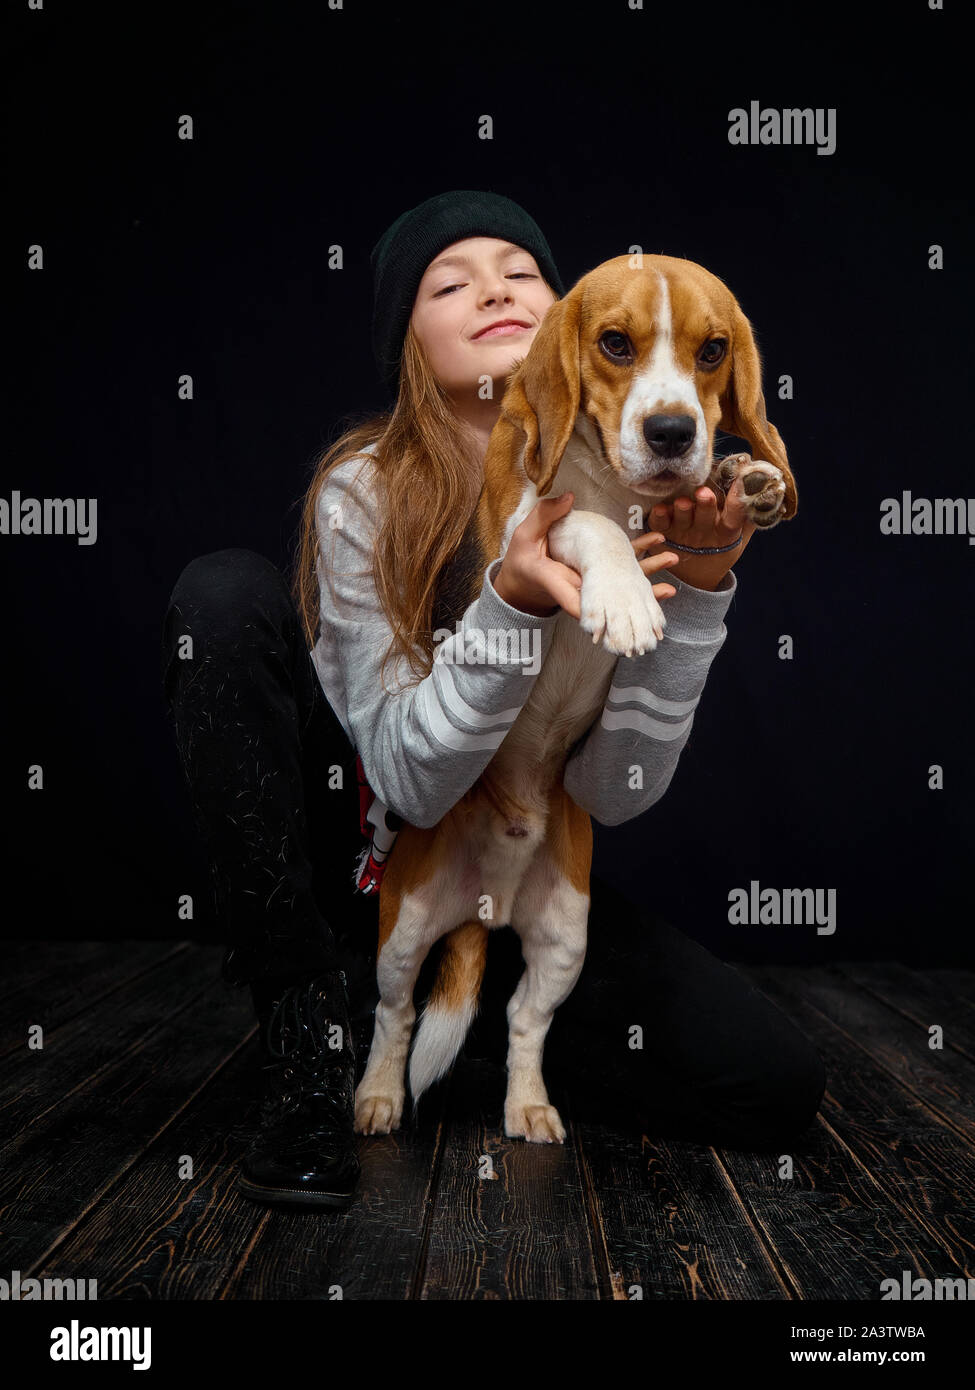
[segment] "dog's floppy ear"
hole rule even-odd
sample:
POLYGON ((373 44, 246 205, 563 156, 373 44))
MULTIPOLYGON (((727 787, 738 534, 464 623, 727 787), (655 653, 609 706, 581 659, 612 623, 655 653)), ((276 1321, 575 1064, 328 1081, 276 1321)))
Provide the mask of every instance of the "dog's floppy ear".
POLYGON ((753 458, 773 463, 782 471, 786 486, 785 504, 781 519, 791 519, 797 512, 797 489, 788 462, 785 446, 776 428, 767 419, 765 399, 762 389, 762 373, 761 360, 750 323, 736 303, 734 312, 731 377, 721 400, 722 413, 719 425, 721 429, 747 442, 753 458))
POLYGON ((550 306, 524 360, 513 373, 502 402, 501 413, 527 435, 523 468, 540 496, 545 495, 549 490, 576 422, 580 403, 580 367, 579 334, 582 296, 576 285, 567 295, 550 306))

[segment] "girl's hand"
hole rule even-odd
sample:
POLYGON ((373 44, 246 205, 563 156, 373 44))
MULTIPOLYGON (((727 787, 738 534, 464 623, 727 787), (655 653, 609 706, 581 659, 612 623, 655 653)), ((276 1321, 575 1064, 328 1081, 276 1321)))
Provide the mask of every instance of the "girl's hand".
POLYGON ((756 529, 754 524, 746 519, 740 478, 728 493, 723 508, 719 508, 714 489, 704 484, 696 490, 694 499, 683 497, 670 504, 661 504, 652 508, 648 523, 655 529, 631 542, 644 572, 650 574, 653 561, 662 559, 660 551, 666 539, 693 546, 722 546, 730 544, 740 535, 742 540, 735 548, 721 554, 697 555, 682 551, 676 552, 678 576, 684 582, 696 588, 713 591, 721 584, 725 576, 740 557, 756 529))
POLYGON ((547 534, 550 527, 571 509, 575 494, 567 492, 556 498, 541 498, 521 523, 515 528, 501 564, 493 581, 494 589, 504 601, 520 611, 535 616, 551 616, 560 606, 577 618, 582 614, 579 597, 582 581, 577 571, 553 559, 548 552, 547 534))
MULTIPOLYGON (((553 559, 548 552, 547 533, 553 523, 569 512, 575 495, 568 492, 556 498, 542 498, 513 532, 503 560, 494 580, 494 589, 509 604, 520 611, 537 616, 552 616, 559 606, 577 620, 581 617, 580 593, 583 578, 576 570, 553 559)), ((676 561, 676 552, 668 551, 641 561, 641 567, 647 575, 676 561)), ((657 599, 675 595, 676 590, 672 584, 663 583, 652 586, 657 599)), ((642 537, 632 545, 648 541, 652 537, 642 537)))

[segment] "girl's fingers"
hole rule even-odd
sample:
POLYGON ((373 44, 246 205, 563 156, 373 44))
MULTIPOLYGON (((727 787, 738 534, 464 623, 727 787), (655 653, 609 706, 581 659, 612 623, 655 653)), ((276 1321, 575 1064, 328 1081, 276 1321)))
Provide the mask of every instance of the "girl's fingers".
POLYGON ((570 510, 574 502, 574 493, 566 492, 555 498, 549 497, 542 497, 520 525, 526 528, 527 539, 537 540, 545 536, 552 525, 570 510))
POLYGON ((658 531, 651 531, 635 538, 631 539, 631 544, 637 552, 653 544, 660 544, 666 542, 666 538, 662 532, 658 531))
POLYGON ((722 532, 726 532, 728 541, 739 534, 742 530, 746 520, 746 511, 742 483, 740 477, 735 482, 728 494, 718 525, 722 532))
POLYGON ((673 596, 677 593, 675 587, 667 583, 659 583, 651 586, 655 597, 659 599, 673 596))
POLYGON ((576 590, 581 590, 582 584, 582 577, 576 570, 550 557, 547 557, 549 566, 555 566, 550 572, 553 578, 560 582, 571 584, 576 590))
POLYGON ((582 585, 582 577, 576 570, 546 555, 537 581, 550 597, 552 602, 557 604, 577 620, 581 615, 580 593, 582 585))
POLYGON ((649 576, 657 571, 679 563, 679 556, 673 551, 664 551, 657 555, 641 557, 640 552, 653 545, 666 544, 666 538, 661 531, 653 531, 633 539, 631 543, 641 569, 645 575, 649 576))
POLYGON ((695 504, 690 498, 677 498, 674 504, 674 519, 673 528, 682 536, 690 530, 695 516, 695 504))
POLYGON ((656 556, 644 557, 638 561, 640 567, 644 574, 648 576, 662 569, 668 569, 679 563, 679 556, 671 550, 656 556))
POLYGON ((696 508, 695 525, 699 528, 709 532, 713 529, 719 516, 716 494, 710 487, 702 487, 696 491, 696 508))
POLYGON ((558 603, 564 611, 577 620, 581 617, 581 610, 580 591, 572 585, 561 579, 553 576, 553 581, 550 586, 554 602, 558 603))

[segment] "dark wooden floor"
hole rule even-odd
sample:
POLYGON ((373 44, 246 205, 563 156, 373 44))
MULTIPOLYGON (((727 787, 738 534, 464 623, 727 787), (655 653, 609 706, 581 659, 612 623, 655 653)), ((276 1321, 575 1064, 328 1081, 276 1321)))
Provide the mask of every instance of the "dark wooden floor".
POLYGON ((499 1126, 504 1072, 488 1063, 460 1063, 413 1131, 361 1139, 362 1179, 357 1204, 340 1214, 271 1211, 234 1191, 235 1165, 254 1123, 260 1085, 258 1041, 247 994, 228 989, 219 978, 220 951, 189 943, 0 943, 0 1275, 98 1279, 98 1299, 327 1299, 336 1284, 348 1299, 626 1299, 637 1284, 647 1300, 879 1299, 879 1282, 906 1269, 929 1279, 975 1275, 975 975, 962 970, 917 972, 893 963, 796 969, 739 967, 820 1047, 831 1079, 821 1115, 795 1155, 794 1178, 780 1178, 775 1154, 721 1150, 571 1121, 565 1147, 508 1141, 499 1126), (43 1051, 26 1045, 30 1024, 44 1026, 43 1051), (927 1045, 932 1023, 945 1029, 942 1051, 927 1045), (497 1177, 478 1176, 486 1154, 497 1177))

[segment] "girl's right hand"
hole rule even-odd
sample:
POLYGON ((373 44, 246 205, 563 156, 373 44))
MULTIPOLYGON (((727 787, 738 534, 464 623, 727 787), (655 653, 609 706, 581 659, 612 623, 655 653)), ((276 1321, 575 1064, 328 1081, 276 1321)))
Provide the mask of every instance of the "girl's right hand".
MULTIPOLYGON (((560 607, 577 620, 581 617, 580 593, 583 580, 578 572, 551 557, 548 551, 547 533, 550 527, 571 509, 575 495, 570 491, 555 498, 542 498, 514 531, 494 581, 494 587, 499 596, 519 611, 540 617, 553 615, 560 607)), ((667 552, 641 564, 648 576, 651 569, 662 568, 678 559, 672 552, 667 552)), ((676 591, 672 585, 661 583, 652 586, 657 599, 673 596, 676 591)), ((654 533, 657 542, 665 539, 661 533, 654 533)))
POLYGON ((553 498, 541 498, 525 518, 514 530, 500 567, 493 581, 495 590, 504 601, 520 611, 537 617, 551 616, 560 606, 577 619, 581 613, 579 594, 583 580, 577 571, 552 558, 548 551, 547 533, 552 524, 568 513, 574 500, 572 491, 553 498))

